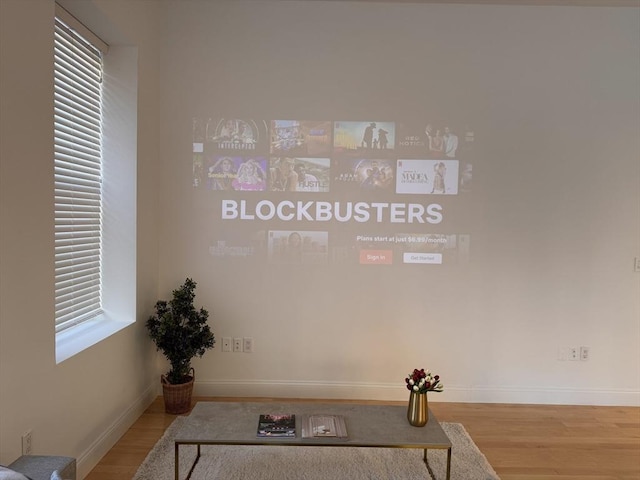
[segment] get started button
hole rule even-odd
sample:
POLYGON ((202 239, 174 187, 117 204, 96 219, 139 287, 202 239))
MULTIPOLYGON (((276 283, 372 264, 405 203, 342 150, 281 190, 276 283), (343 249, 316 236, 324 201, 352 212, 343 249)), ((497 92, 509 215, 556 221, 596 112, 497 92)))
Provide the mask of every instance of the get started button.
POLYGON ((438 253, 417 253, 405 252, 403 255, 403 262, 406 263, 431 264, 442 264, 442 254, 438 253))

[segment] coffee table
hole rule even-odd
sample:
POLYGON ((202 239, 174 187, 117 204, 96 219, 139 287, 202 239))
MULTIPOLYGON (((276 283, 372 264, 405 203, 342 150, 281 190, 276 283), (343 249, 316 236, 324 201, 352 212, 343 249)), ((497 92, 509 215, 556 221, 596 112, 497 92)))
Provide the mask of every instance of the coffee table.
POLYGON ((405 406, 333 403, 275 402, 198 402, 175 437, 175 480, 179 480, 179 461, 180 447, 184 445, 197 445, 197 454, 186 479, 189 479, 200 457, 200 449, 202 445, 319 446, 395 448, 412 448, 424 450, 424 461, 428 475, 436 480, 428 461, 427 454, 428 449, 447 449, 446 480, 450 480, 452 444, 431 411, 427 425, 423 427, 413 427, 408 423, 405 406), (303 438, 301 422, 303 415, 341 415, 345 418, 348 438, 327 437, 303 438), (296 414, 296 437, 256 437, 259 414, 296 414))

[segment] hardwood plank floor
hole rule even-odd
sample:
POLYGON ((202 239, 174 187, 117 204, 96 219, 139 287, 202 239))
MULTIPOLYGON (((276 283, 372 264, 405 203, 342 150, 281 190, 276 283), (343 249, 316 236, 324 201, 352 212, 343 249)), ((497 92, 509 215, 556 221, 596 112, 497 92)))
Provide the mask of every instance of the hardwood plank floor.
MULTIPOLYGON (((640 480, 640 408, 624 407, 447 403, 430 401, 430 407, 440 421, 462 423, 502 480, 640 480)), ((163 398, 159 397, 153 403, 90 473, 85 480, 130 480, 146 456, 176 416, 164 413, 163 398)), ((194 401, 284 401, 286 399, 197 397, 194 401)), ((331 402, 336 400, 304 400, 295 401, 308 402, 331 402)), ((352 403, 386 403, 382 402, 342 401, 352 403)), ((393 405, 400 402, 385 402, 393 405)))

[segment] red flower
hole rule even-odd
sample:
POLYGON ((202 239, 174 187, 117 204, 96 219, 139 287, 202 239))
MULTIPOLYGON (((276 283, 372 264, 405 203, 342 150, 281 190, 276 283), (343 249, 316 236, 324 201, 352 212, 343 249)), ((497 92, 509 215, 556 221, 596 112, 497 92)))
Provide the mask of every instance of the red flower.
POLYGON ((406 387, 411 391, 420 393, 424 393, 428 391, 435 391, 439 392, 443 390, 443 386, 440 382, 440 376, 438 375, 433 376, 428 370, 422 369, 414 369, 415 370, 405 378, 406 387))

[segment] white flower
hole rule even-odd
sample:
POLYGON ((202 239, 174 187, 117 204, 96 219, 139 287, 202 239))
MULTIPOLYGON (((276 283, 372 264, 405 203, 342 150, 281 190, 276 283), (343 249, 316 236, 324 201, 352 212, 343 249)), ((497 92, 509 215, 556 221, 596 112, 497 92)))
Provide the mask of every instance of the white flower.
POLYGON ((442 392, 443 390, 443 384, 440 383, 439 375, 433 375, 430 371, 422 369, 423 370, 414 369, 414 371, 405 377, 406 386, 411 392, 420 393, 431 391, 442 392))

